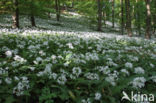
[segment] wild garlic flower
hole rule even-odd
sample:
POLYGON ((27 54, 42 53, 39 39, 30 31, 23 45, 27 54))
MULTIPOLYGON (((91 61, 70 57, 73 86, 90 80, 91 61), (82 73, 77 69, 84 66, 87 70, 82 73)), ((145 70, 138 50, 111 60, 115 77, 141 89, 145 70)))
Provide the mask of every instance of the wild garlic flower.
POLYGON ((64 74, 60 74, 62 75, 57 78, 57 82, 62 85, 64 85, 65 84, 67 80, 65 75, 64 74))
POLYGON ((156 83, 156 76, 153 76, 151 77, 152 81, 156 83))
POLYGON ((150 63, 150 67, 154 68, 156 66, 154 64, 150 63))
POLYGON ((125 62, 125 67, 129 68, 133 68, 133 64, 128 62, 126 64, 125 62))
POLYGON ((78 77, 80 75, 82 71, 80 67, 74 67, 72 70, 73 74, 77 76, 78 77))
POLYGON ((14 60, 22 64, 26 62, 27 61, 23 58, 17 55, 15 55, 14 60))
POLYGON ((12 83, 12 79, 8 77, 4 79, 6 80, 5 81, 7 84, 11 84, 12 83))
POLYGON ((87 98, 87 100, 83 99, 80 101, 83 103, 91 103, 90 98, 87 98))
POLYGON ((101 93, 97 92, 96 94, 95 92, 95 100, 100 100, 101 98, 101 93))
POLYGON ((98 71, 103 73, 104 74, 109 74, 110 72, 110 68, 107 66, 98 66, 94 69, 97 70, 98 70, 98 71))
POLYGON ((134 80, 130 83, 132 84, 134 88, 141 88, 145 86, 146 79, 143 77, 138 77, 134 78, 134 80))
POLYGON ((73 43, 67 43, 69 44, 66 44, 70 49, 74 49, 73 45, 71 44, 73 43))
POLYGON ((140 67, 136 67, 134 70, 134 73, 139 74, 144 74, 145 73, 144 69, 140 67))
POLYGON ((13 89, 13 93, 17 95, 18 96, 22 96, 24 93, 24 91, 29 89, 30 88, 29 83, 29 81, 27 77, 21 77, 22 80, 18 82, 17 87, 16 85, 13 89))
POLYGON ((139 58, 137 57, 138 56, 128 55, 128 59, 130 59, 130 60, 135 62, 139 61, 139 58))
POLYGON ((5 52, 5 55, 8 57, 12 57, 12 51, 9 50, 5 52))
POLYGON ((99 75, 95 73, 89 73, 91 72, 87 73, 84 75, 87 79, 94 80, 99 80, 99 75))
POLYGON ((121 72, 129 76, 129 72, 125 69, 122 69, 121 72))

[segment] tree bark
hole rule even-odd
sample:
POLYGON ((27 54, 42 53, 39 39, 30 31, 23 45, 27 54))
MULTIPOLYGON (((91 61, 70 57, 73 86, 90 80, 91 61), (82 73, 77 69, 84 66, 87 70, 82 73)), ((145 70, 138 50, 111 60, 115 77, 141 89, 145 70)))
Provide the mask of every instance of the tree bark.
MULTIPOLYGON (((154 23, 153 28, 154 26, 153 35, 156 31, 156 14, 155 12, 153 15, 153 21, 154 23)), ((154 0, 154 3, 155 11, 156 13, 156 0, 154 0)))
POLYGON ((72 8, 74 8, 74 0, 72 0, 72 8))
POLYGON ((114 20, 115 18, 114 11, 115 13, 114 8, 115 4, 115 0, 112 0, 112 28, 114 28, 114 20))
POLYGON ((141 25, 140 22, 141 24, 140 19, 140 8, 141 10, 140 5, 138 0, 136 0, 136 19, 137 25, 137 29, 139 33, 140 36, 141 34, 141 25))
POLYGON ((102 16, 104 20, 104 25, 106 25, 106 15, 105 11, 102 11, 102 16))
POLYGON ((101 4, 101 0, 97 0, 98 8, 98 26, 97 30, 100 31, 101 31, 102 25, 102 11, 101 4))
POLYGON ((124 35, 124 9, 123 0, 121 0, 121 34, 124 35))
POLYGON ((35 19, 34 15, 32 13, 31 18, 31 23, 34 28, 36 26, 35 19))
POLYGON ((150 39, 151 37, 151 31, 150 33, 151 27, 151 16, 150 3, 152 1, 148 0, 145 0, 146 4, 146 34, 145 35, 147 39, 150 39))
POLYGON ((12 16, 13 23, 12 28, 19 28, 19 11, 18 4, 18 0, 13 0, 13 1, 15 8, 13 13, 12 16))
POLYGON ((30 18, 31 24, 34 28, 36 26, 34 14, 34 4, 33 6, 34 0, 31 0, 31 9, 30 18))
POLYGON ((55 0, 55 5, 56 13, 56 17, 57 21, 60 21, 60 1, 59 0, 55 0))
POLYGON ((132 33, 131 22, 131 15, 130 4, 130 0, 125 0, 126 10, 126 29, 129 37, 132 37, 132 33))

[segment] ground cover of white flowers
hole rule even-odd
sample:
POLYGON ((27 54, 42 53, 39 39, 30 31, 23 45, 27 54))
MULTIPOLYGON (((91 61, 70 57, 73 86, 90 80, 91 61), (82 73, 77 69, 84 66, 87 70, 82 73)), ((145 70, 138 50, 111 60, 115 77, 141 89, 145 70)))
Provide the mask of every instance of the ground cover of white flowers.
POLYGON ((128 93, 133 90, 134 91, 140 91, 144 93, 151 93, 155 94, 156 82, 156 42, 148 40, 132 38, 133 39, 127 38, 107 38, 97 34, 93 35, 89 34, 85 35, 77 34, 37 34, 39 35, 31 34, 23 35, 19 33, 15 34, 3 33, 0 37, 0 102, 13 103, 11 102, 20 103, 34 103, 38 102, 43 103, 105 103, 103 102, 112 103, 120 103, 121 98, 123 89, 128 93))
MULTIPOLYGON (((20 29, 11 29, 11 21, 10 23, 11 16, 6 15, 1 17, 0 30, 0 103, 121 103, 122 91, 124 91, 130 95, 131 91, 156 95, 156 41, 152 40, 147 40, 140 38, 128 38, 127 36, 115 35, 111 33, 95 32, 88 28, 83 20, 78 21, 79 17, 73 21, 74 16, 69 19, 64 17, 64 21, 57 22, 53 19, 46 19, 36 18, 36 23, 37 27, 31 28, 30 23, 28 18, 22 17, 20 19, 20 29)), ((126 100, 125 103, 129 103, 126 100)))

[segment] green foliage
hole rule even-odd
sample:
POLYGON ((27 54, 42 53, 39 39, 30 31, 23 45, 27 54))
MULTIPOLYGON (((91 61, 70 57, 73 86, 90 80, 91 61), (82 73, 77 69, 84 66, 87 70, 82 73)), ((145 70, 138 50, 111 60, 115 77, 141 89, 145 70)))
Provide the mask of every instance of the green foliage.
POLYGON ((89 38, 85 39, 84 37, 80 38, 76 36, 62 35, 57 34, 55 35, 37 35, 23 36, 16 34, 11 35, 3 35, 0 39, 0 60, 0 86, 0 103, 10 103, 14 102, 25 103, 35 102, 44 103, 61 103, 65 102, 72 103, 81 103, 83 99, 92 103, 120 103, 121 98, 123 90, 129 93, 132 91, 140 91, 143 93, 154 93, 155 88, 155 78, 151 78, 156 76, 155 68, 156 64, 156 59, 154 58, 156 51, 156 43, 139 39, 122 39, 118 40, 116 39, 100 38, 102 39, 89 38), (139 88, 131 83, 138 77, 144 77, 146 80, 143 87, 139 88), (135 67, 142 67, 145 73, 135 73, 135 67), (96 100, 94 95, 99 92, 101 95, 100 99, 96 100), (126 63, 129 63, 133 65, 133 68, 126 66, 126 63), (8 50, 12 51, 13 55, 9 57, 8 50), (128 74, 126 72, 122 72, 122 70, 126 70, 128 74), (15 49, 19 51, 16 54, 15 49))

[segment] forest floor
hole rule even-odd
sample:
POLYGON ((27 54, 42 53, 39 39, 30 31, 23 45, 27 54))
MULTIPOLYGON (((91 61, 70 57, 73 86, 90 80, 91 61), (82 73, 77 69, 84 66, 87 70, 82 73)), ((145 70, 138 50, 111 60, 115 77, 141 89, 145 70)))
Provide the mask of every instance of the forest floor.
MULTIPOLYGON (((112 103, 121 103, 122 91, 124 91, 129 94, 132 91, 140 93, 153 94, 156 98, 156 91, 155 93, 156 83, 156 39, 148 40, 143 38, 133 37, 132 38, 125 36, 119 35, 119 32, 113 31, 109 29, 104 32, 97 32, 87 26, 86 20, 82 16, 73 14, 72 16, 67 14, 62 17, 61 22, 57 22, 53 17, 50 19, 46 19, 36 18, 36 27, 31 28, 30 22, 28 18, 23 16, 20 17, 20 21, 21 29, 11 29, 11 17, 7 15, 0 18, 0 83, 0 103, 26 103, 22 101, 27 101, 27 103, 45 103, 43 102, 52 103, 105 103, 103 102, 112 103)), ((107 22, 107 27, 111 26, 109 22, 107 22)), ((141 96, 135 95, 139 98, 141 96)), ((137 98, 135 102, 138 102, 137 98)))
MULTIPOLYGON (((86 19, 88 18, 83 17, 83 16, 73 12, 68 12, 61 15, 61 19, 59 22, 57 21, 56 20, 55 14, 51 14, 51 18, 46 18, 48 17, 42 18, 36 17, 35 22, 36 20, 36 27, 31 27, 31 23, 29 17, 27 16, 20 16, 20 29, 11 29, 12 24, 12 20, 11 15, 0 15, 0 33, 19 33, 17 32, 24 33, 49 33, 47 34, 54 33, 77 34, 77 33, 80 34, 85 35, 83 34, 88 34, 95 35, 93 34, 99 35, 110 38, 114 37, 121 38, 129 37, 126 35, 121 35, 120 28, 118 24, 115 24, 115 28, 112 28, 112 23, 108 21, 107 20, 106 25, 103 26, 102 31, 103 32, 98 32, 97 33, 95 24, 91 25, 87 22, 90 22, 86 19)), ((139 35, 137 35, 137 32, 133 32, 133 37, 139 37, 139 35)), ((152 39, 156 40, 156 38, 153 37, 152 39)), ((144 36, 140 36, 143 38, 144 38, 144 36)))

